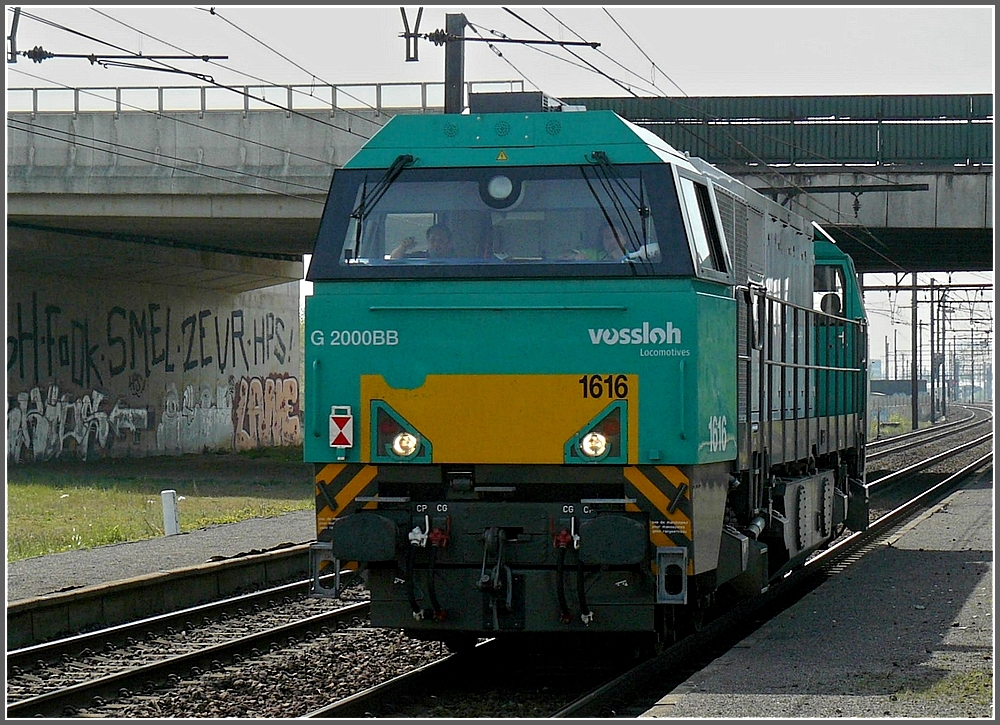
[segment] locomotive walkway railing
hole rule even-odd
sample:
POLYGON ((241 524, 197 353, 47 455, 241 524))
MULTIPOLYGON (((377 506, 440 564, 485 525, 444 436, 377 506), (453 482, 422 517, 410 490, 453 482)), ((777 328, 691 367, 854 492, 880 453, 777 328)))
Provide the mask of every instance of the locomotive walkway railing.
POLYGON ((744 288, 737 303, 744 306, 745 334, 740 335, 741 390, 746 390, 746 400, 741 400, 741 418, 746 430, 756 432, 754 449, 769 458, 772 464, 812 460, 814 453, 810 443, 822 439, 830 450, 844 450, 863 432, 866 421, 866 323, 789 303, 769 295, 761 288, 744 288))

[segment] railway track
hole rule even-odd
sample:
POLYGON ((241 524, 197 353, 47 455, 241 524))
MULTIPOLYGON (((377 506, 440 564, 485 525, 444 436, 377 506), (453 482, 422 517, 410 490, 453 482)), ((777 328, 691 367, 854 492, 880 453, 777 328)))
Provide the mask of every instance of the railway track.
POLYGON ((309 580, 304 580, 178 610, 105 628, 8 651, 7 656, 8 672, 17 675, 26 670, 39 666, 50 666, 82 652, 133 646, 138 640, 173 635, 184 627, 191 629, 195 621, 206 625, 212 621, 222 621, 235 617, 243 617, 252 612, 261 612, 264 608, 305 598, 309 592, 309 580))
MULTIPOLYGON (((304 633, 313 629, 319 647, 332 636, 346 640, 358 639, 347 651, 358 651, 375 631, 365 627, 363 609, 352 610, 352 624, 345 624, 336 610, 316 615, 296 610, 283 625, 259 626, 269 602, 287 605, 308 590, 308 581, 299 581, 271 592, 251 594, 93 633, 72 636, 60 641, 8 651, 8 717, 129 712, 129 706, 114 704, 119 701, 169 699, 175 687, 200 688, 206 676, 221 683, 246 659, 285 656, 310 639, 304 633), (189 640, 192 631, 203 628, 211 633, 211 620, 222 622, 233 619, 233 629, 246 629, 254 621, 254 634, 247 638, 210 633, 198 644, 189 640), (137 651, 145 664, 125 655, 137 651), (190 651, 178 652, 182 644, 194 646, 190 651)), ((691 662, 695 640, 685 640, 661 657, 641 663, 633 676, 627 647, 616 658, 601 657, 588 664, 587 653, 575 651, 572 644, 545 648, 531 668, 525 665, 523 649, 516 663, 494 642, 486 642, 472 652, 447 656, 441 648, 412 656, 405 654, 415 644, 398 637, 394 642, 377 644, 375 658, 392 660, 392 667, 369 679, 359 675, 341 684, 340 714, 318 706, 311 711, 278 711, 275 716, 301 716, 354 717, 383 711, 389 702, 407 702, 407 716, 454 716, 479 700, 460 687, 450 700, 444 693, 427 700, 408 699, 409 676, 399 676, 413 669, 417 692, 442 693, 439 683, 469 683, 468 673, 475 673, 474 683, 490 682, 492 687, 486 694, 496 717, 580 716, 585 712, 609 711, 601 686, 614 692, 634 690, 638 685, 625 685, 621 678, 641 682, 641 672, 659 667, 652 662, 691 662), (517 671, 535 673, 527 678, 510 677, 517 671)), ((889 513, 898 518, 908 515, 898 505, 887 503, 872 507, 879 513, 868 536, 875 536, 879 528, 892 525, 889 513)), ((893 482, 880 478, 870 482, 873 503, 905 479, 899 475, 893 482)), ((952 455, 976 456, 974 449, 989 441, 982 435, 966 446, 948 445, 952 455)), ((911 479, 928 465, 940 464, 943 457, 937 452, 920 467, 908 466, 911 479)), ((816 571, 814 561, 824 561, 847 543, 842 542, 809 562, 808 571, 816 571)), ((844 537, 856 547, 865 546, 860 534, 844 537)), ((973 464, 981 467, 989 456, 978 456, 973 464)), ((739 614, 747 622, 761 615, 739 614)), ((665 681, 660 676, 658 687, 662 693, 665 681)), ((791 586, 784 581, 772 591, 791 586)), ((704 645, 697 645, 695 652, 707 651, 704 645)), ((309 599, 315 605, 330 601, 309 599)))
POLYGON ((992 409, 970 406, 964 408, 966 415, 934 426, 868 442, 866 460, 869 464, 880 459, 938 441, 992 422, 993 417, 992 409))
POLYGON ((7 717, 49 717, 72 716, 91 706, 101 707, 109 700, 129 696, 134 692, 150 693, 231 663, 259 656, 277 646, 294 646, 303 638, 317 634, 327 635, 368 618, 367 601, 331 608, 321 600, 300 598, 298 602, 287 598, 278 605, 273 599, 265 610, 258 604, 239 609, 235 615, 226 616, 226 610, 217 611, 214 621, 208 619, 213 607, 196 608, 167 617, 149 620, 8 653, 7 717), (183 625, 166 624, 183 615, 190 619, 183 625), (38 657, 35 668, 26 669, 31 657, 38 657), (198 614, 204 618, 191 621, 198 614))
POLYGON ((437 718, 441 717, 544 718, 582 698, 606 682, 617 678, 634 667, 639 660, 639 650, 618 637, 590 640, 557 636, 535 637, 483 641, 473 650, 451 655, 374 687, 310 712, 307 718, 437 718))

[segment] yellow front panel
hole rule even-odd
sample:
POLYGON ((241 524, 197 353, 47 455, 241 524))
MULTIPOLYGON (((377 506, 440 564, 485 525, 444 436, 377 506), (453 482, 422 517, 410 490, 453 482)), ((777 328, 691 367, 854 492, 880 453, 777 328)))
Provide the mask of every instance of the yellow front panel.
MULTIPOLYGON (((578 375, 429 375, 421 386, 414 389, 394 389, 379 375, 365 375, 361 377, 362 421, 361 432, 362 454, 367 461, 371 448, 370 401, 381 399, 432 442, 434 462, 464 463, 563 464, 565 443, 604 409, 617 399, 585 397, 578 375)), ((636 461, 638 456, 638 375, 628 375, 627 411, 627 450, 629 463, 636 461)))

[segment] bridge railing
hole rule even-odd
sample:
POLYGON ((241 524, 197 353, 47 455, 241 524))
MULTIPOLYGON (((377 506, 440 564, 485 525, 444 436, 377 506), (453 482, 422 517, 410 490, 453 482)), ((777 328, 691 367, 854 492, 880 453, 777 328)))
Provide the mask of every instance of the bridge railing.
MULTIPOLYGON (((408 82, 404 83, 368 83, 325 85, 294 84, 290 85, 102 87, 60 88, 12 88, 7 90, 7 112, 32 114, 56 112, 86 113, 105 112, 117 114, 133 111, 162 113, 232 111, 284 110, 288 115, 293 111, 372 111, 378 114, 389 111, 440 112, 444 105, 444 82, 408 82)), ((495 81, 467 81, 467 92, 524 91, 523 80, 499 80, 495 81)))

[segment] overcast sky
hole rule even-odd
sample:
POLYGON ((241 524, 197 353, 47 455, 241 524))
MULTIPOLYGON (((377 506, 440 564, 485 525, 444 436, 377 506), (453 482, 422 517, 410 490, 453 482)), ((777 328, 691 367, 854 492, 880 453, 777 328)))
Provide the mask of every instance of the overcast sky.
MULTIPOLYGON (((467 6, 425 6, 418 31, 422 34, 445 28, 445 14, 463 12, 471 25, 465 37, 576 40, 600 43, 599 48, 466 43, 465 80, 523 80, 525 90, 542 90, 553 97, 654 95, 689 96, 994 93, 994 5, 930 6, 606 6, 467 6)), ((20 52, 39 46, 54 54, 228 55, 217 62, 169 60, 174 68, 209 74, 221 84, 315 84, 443 82, 444 48, 420 39, 417 62, 408 62, 399 5, 355 7, 331 6, 24 6, 15 38, 20 52)), ((157 71, 99 67, 85 59, 51 58, 37 64, 23 56, 7 67, 7 88, 53 85, 84 87, 203 85, 193 77, 157 71)), ((876 340, 890 334, 889 321, 902 322, 901 346, 908 347, 908 296, 870 295, 869 308, 876 340)), ((405 6, 411 31, 415 29, 418 5, 405 6)), ((994 281, 992 272, 968 276, 970 282, 994 281)), ((11 35, 12 7, 6 6, 5 36, 11 35)), ((890 275, 872 279, 870 283, 894 282, 890 275)))
MULTIPOLYGON (((421 34, 444 28, 446 13, 464 12, 471 25, 466 37, 575 40, 601 43, 597 49, 476 42, 466 44, 466 80, 523 79, 528 90, 540 89, 553 96, 630 95, 627 89, 596 72, 592 65, 641 95, 767 95, 981 93, 993 91, 994 7, 990 5, 942 6, 623 6, 507 6, 469 5, 457 7, 426 6, 418 29, 421 34)), ((24 5, 16 37, 19 52, 39 46, 55 54, 116 53, 226 55, 216 66, 200 61, 170 61, 175 67, 213 75, 219 83, 247 83, 247 74, 278 84, 443 81, 444 49, 424 39, 418 42, 419 62, 407 62, 400 6, 161 6, 153 7, 24 5), (28 13, 61 26, 65 31, 29 17, 28 13)), ((163 72, 99 67, 84 59, 51 58, 37 64, 22 56, 15 65, 8 64, 7 87, 38 85, 41 79, 70 86, 191 84, 195 79, 163 72)), ((419 6, 405 6, 412 30, 419 6)), ((5 36, 11 33, 12 9, 6 5, 5 36)))

